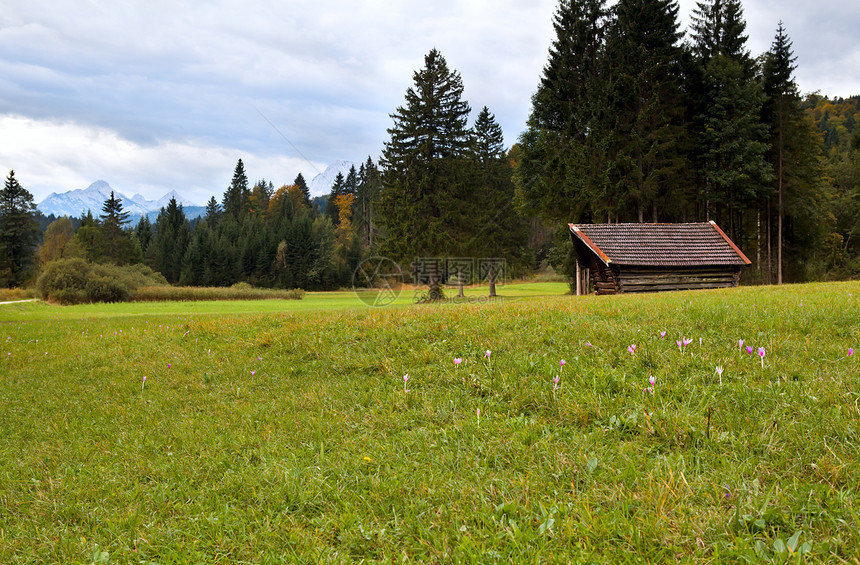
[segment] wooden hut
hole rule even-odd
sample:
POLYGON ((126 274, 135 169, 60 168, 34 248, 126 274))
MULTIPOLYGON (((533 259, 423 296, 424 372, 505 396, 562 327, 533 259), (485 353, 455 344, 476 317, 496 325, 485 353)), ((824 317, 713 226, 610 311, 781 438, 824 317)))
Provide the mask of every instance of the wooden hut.
POLYGON ((577 295, 595 290, 599 294, 607 294, 732 287, 739 285, 740 269, 751 262, 714 222, 663 224, 629 223, 607 224, 569 224, 577 261, 577 295))

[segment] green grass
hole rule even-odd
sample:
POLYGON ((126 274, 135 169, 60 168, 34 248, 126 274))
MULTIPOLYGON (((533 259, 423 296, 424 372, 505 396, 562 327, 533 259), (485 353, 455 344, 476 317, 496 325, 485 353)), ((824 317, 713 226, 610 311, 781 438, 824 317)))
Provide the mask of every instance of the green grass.
POLYGON ((502 287, 507 301, 368 308, 347 293, 307 295, 300 301, 129 304, 58 308, 35 303, 0 306, 0 562, 90 563, 105 557, 116 563, 403 562, 855 562, 860 556, 860 467, 856 463, 860 433, 859 355, 848 356, 848 347, 860 348, 860 282, 613 297, 562 297, 563 285, 531 288, 532 298, 527 287, 502 287), (738 349, 738 339, 767 352, 763 361, 738 349), (693 340, 682 354, 674 343, 685 336, 693 340), (653 394, 645 390, 652 374, 656 382, 653 394), (724 367, 721 384, 714 367, 724 367))
MULTIPOLYGON (((80 319, 85 318, 109 318, 129 316, 178 315, 225 315, 291 312, 332 311, 358 310, 362 311, 411 306, 416 292, 405 287, 392 304, 385 306, 373 306, 378 291, 305 292, 301 300, 203 300, 177 301, 86 304, 70 306, 57 306, 41 302, 3 305, 0 309, 0 321, 80 319)), ((498 302, 533 297, 563 295, 569 291, 566 283, 515 283, 497 287, 498 302)), ((446 289, 447 300, 439 307, 451 307, 463 304, 475 304, 492 303, 487 297, 488 288, 484 287, 465 288, 466 299, 456 299, 456 289, 446 289)))

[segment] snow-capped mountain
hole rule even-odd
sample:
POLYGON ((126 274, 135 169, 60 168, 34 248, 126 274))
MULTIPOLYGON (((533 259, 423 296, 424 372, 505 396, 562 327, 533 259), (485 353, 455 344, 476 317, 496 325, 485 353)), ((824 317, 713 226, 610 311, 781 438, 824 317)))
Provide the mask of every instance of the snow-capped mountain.
POLYGON ((330 193, 336 177, 338 173, 342 173, 345 179, 351 167, 354 166, 357 172, 361 165, 361 163, 342 160, 338 160, 329 165, 323 172, 318 174, 309 182, 308 186, 311 197, 326 195, 330 193))
POLYGON ((78 217, 90 210, 95 217, 102 213, 102 207, 105 201, 110 198, 110 193, 114 191, 114 196, 122 201, 123 211, 129 213, 132 218, 159 211, 163 207, 167 206, 171 198, 176 198, 177 203, 186 208, 197 206, 183 198, 174 190, 157 200, 153 201, 148 200, 139 193, 130 198, 111 188, 109 184, 102 180, 98 180, 85 189, 72 190, 61 194, 52 193, 36 206, 42 214, 47 215, 78 217))

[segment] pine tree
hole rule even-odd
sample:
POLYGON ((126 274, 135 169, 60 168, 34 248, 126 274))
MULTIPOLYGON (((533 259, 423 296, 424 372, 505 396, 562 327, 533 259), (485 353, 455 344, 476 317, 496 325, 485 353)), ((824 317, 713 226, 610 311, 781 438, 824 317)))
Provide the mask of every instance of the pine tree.
POLYGON ((223 201, 223 206, 224 214, 232 218, 238 222, 243 218, 248 207, 250 194, 248 186, 248 179, 245 171, 243 161, 239 159, 234 171, 233 178, 230 185, 224 194, 223 201))
POLYGON ((343 186, 345 194, 350 194, 354 196, 357 192, 358 178, 358 174, 356 169, 354 165, 351 165, 346 177, 345 177, 343 186))
POLYGON ((375 237, 377 229, 375 211, 379 196, 382 182, 379 170, 369 155, 367 159, 360 167, 358 175, 358 183, 356 192, 355 213, 355 228, 360 235, 361 243, 364 248, 372 248, 375 243, 375 237))
POLYGON ((614 211, 617 205, 607 186, 606 175, 608 166, 606 153, 614 135, 607 114, 607 74, 602 70, 608 14, 605 0, 561 0, 552 24, 556 33, 538 89, 532 99, 532 108, 526 130, 520 137, 520 152, 514 179, 523 211, 552 223, 587 221, 614 211))
MULTIPOLYGON (((441 257, 448 252, 455 238, 455 230, 451 227, 460 215, 456 205, 452 205, 451 194, 457 191, 452 183, 456 182, 457 162, 467 156, 470 140, 467 122, 470 109, 468 103, 462 100, 463 84, 459 73, 449 69, 446 60, 434 48, 426 55, 424 68, 413 75, 414 85, 406 91, 406 106, 398 107, 391 116, 395 125, 387 130, 391 139, 385 143, 383 154, 383 184, 378 207, 379 219, 387 232, 382 252, 397 260, 441 257)), ((438 292, 441 274, 431 267, 429 278, 432 296, 438 292)))
POLYGON ((147 255, 151 267, 155 270, 161 272, 170 283, 174 284, 179 281, 183 267, 183 261, 190 239, 190 226, 181 205, 177 204, 176 199, 172 197, 166 208, 162 208, 155 222, 155 231, 152 241, 147 250, 147 255))
POLYGON ((613 124, 614 142, 609 153, 614 166, 609 178, 619 201, 625 206, 618 210, 625 217, 643 222, 646 213, 654 222, 658 221, 658 210, 673 204, 684 189, 686 169, 683 151, 686 146, 686 130, 684 126, 684 106, 681 96, 681 54, 677 18, 678 8, 674 0, 621 0, 615 8, 616 17, 609 29, 606 51, 605 71, 613 76, 608 109, 613 124))
POLYGON ((309 209, 311 206, 311 198, 308 186, 302 174, 298 173, 297 177, 295 179, 293 184, 298 186, 300 188, 304 198, 304 203, 309 209))
POLYGON ((764 96, 755 73, 755 65, 746 49, 745 23, 739 0, 710 0, 698 4, 693 20, 693 48, 697 67, 690 88, 696 98, 693 126, 697 174, 699 216, 705 219, 715 219, 734 240, 743 244, 745 240, 744 225, 747 233, 757 231, 749 213, 757 210, 759 202, 766 197, 771 169, 765 158, 767 147, 767 127, 761 123, 760 115, 764 96))
POLYGON ((208 202, 206 208, 205 219, 210 229, 216 229, 221 220, 222 212, 221 207, 213 195, 208 202))
MULTIPOLYGON (((472 148, 466 193, 461 200, 464 206, 469 206, 469 213, 461 214, 469 219, 467 224, 463 226, 465 239, 461 249, 463 254, 475 257, 481 264, 474 265, 479 271, 485 269, 490 288, 489 296, 496 296, 496 284, 502 260, 509 268, 523 264, 526 241, 526 225, 523 219, 517 215, 514 205, 515 187, 512 180, 513 170, 510 160, 505 152, 503 133, 494 116, 485 105, 479 113, 472 131, 472 148)), ((462 273, 457 273, 458 282, 462 282, 462 273)))
POLYGON ((324 212, 325 217, 329 218, 333 226, 337 227, 339 220, 338 209, 335 203, 338 197, 346 193, 345 179, 342 173, 339 172, 336 176, 335 180, 332 186, 331 191, 326 201, 324 212))
MULTIPOLYGON (((784 282, 784 251, 787 237, 791 239, 792 234, 804 234, 804 249, 796 249, 793 255, 798 260, 830 235, 832 218, 823 208, 825 199, 821 180, 824 176, 819 144, 809 121, 801 109, 801 101, 793 75, 795 68, 791 42, 780 22, 770 50, 765 56, 763 75, 764 90, 767 99, 762 110, 763 119, 770 127, 770 162, 775 173, 774 180, 777 197, 777 285, 784 282), (786 220, 790 220, 791 230, 787 229, 786 220)), ((797 274, 796 279, 804 278, 802 274, 797 274)))
POLYGON ((106 257, 109 261, 117 265, 121 265, 131 262, 134 255, 134 247, 131 235, 125 230, 124 226, 129 223, 129 214, 123 211, 123 205, 121 199, 116 198, 112 190, 110 196, 103 204, 100 222, 106 257))
POLYGON ((146 256, 147 249, 152 239, 153 233, 152 223, 147 215, 143 215, 135 228, 134 233, 139 243, 142 253, 146 256))
POLYGON ((0 284, 16 286, 24 283, 36 262, 36 248, 41 232, 36 218, 36 208, 31 194, 18 183, 13 171, 10 171, 0 195, 0 284))

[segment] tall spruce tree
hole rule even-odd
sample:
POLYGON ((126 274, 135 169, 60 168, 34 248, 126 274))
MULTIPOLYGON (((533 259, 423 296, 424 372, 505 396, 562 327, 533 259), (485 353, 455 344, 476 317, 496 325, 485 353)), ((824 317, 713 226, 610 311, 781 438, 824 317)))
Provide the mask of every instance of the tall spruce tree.
POLYGON ((205 219, 210 229, 216 229, 221 219, 222 214, 222 210, 220 205, 213 195, 206 205, 205 219))
POLYGON ((308 186, 301 172, 297 174, 293 184, 298 186, 301 190, 304 199, 304 203, 309 209, 311 206, 311 198, 308 186))
POLYGON ((606 28, 609 19, 605 0, 561 0, 553 20, 555 35, 538 89, 532 99, 532 108, 526 130, 520 137, 518 165, 515 174, 519 200, 525 213, 539 216, 549 222, 587 221, 614 210, 616 203, 607 188, 607 148, 612 142, 613 133, 606 115, 607 76, 602 70, 606 28))
POLYGON ((138 241, 143 255, 145 258, 147 249, 152 239, 153 233, 153 229, 152 224, 147 215, 143 215, 138 222, 134 230, 134 234, 138 241))
POLYGON ((346 193, 345 179, 342 173, 338 172, 332 185, 330 193, 327 198, 324 213, 325 217, 329 218, 333 226, 337 227, 339 220, 338 208, 335 202, 337 198, 346 193))
POLYGON ((764 95, 755 73, 755 65, 746 48, 745 22, 739 0, 710 0, 698 3, 693 19, 693 49, 698 69, 691 87, 697 102, 694 108, 695 117, 693 125, 697 173, 699 216, 705 219, 714 219, 737 241, 743 246, 751 229, 743 227, 752 224, 748 213, 756 210, 759 201, 767 194, 772 169, 765 159, 767 147, 767 127, 761 123, 760 116, 764 95))
POLYGON ((496 296, 496 281, 503 263, 510 268, 523 263, 523 256, 526 243, 526 223, 516 212, 514 205, 515 187, 512 180, 513 169, 505 151, 503 133, 493 114, 484 106, 477 116, 472 131, 472 149, 470 157, 470 173, 467 179, 467 194, 462 204, 471 208, 470 213, 464 215, 469 221, 464 227, 466 239, 462 247, 463 254, 479 258, 478 270, 485 271, 489 284, 489 296, 496 296))
POLYGON ((609 27, 604 72, 613 77, 609 92, 608 109, 613 124, 614 142, 609 155, 614 165, 609 180, 620 206, 617 211, 626 219, 644 221, 646 214, 654 222, 658 221, 660 212, 665 216, 667 208, 674 207, 684 189, 686 169, 684 155, 686 140, 681 82, 681 54, 677 17, 678 9, 675 0, 621 0, 615 7, 615 19, 609 27))
POLYGON ((0 195, 0 285, 17 286, 25 282, 36 262, 36 248, 41 232, 36 217, 36 207, 31 193, 21 186, 16 178, 13 170, 9 174, 0 195))
POLYGON ((106 257, 112 264, 122 265, 142 259, 135 254, 136 249, 130 233, 125 230, 125 226, 130 222, 128 213, 123 210, 122 200, 116 197, 112 190, 109 197, 103 204, 100 224, 106 257))
MULTIPOLYGON (((466 156, 471 141, 467 125, 470 106, 462 98, 464 87, 459 73, 450 69, 442 55, 434 48, 425 56, 423 69, 413 74, 414 85, 407 90, 405 106, 398 107, 391 117, 395 124, 387 130, 391 138, 385 144, 381 163, 384 171, 379 206, 379 219, 387 232, 382 252, 397 260, 440 257, 449 252, 457 237, 451 227, 460 212, 451 199, 459 161, 466 156)), ((441 275, 432 263, 429 275, 432 297, 438 292, 441 275)))
MULTIPOLYGON (((825 197, 822 182, 824 175, 820 146, 810 121, 802 111, 800 97, 793 76, 795 68, 791 42, 780 21, 770 50, 765 56, 763 75, 764 92, 767 97, 762 110, 763 121, 770 127, 769 157, 774 173, 773 183, 777 199, 776 255, 777 285, 784 282, 786 238, 793 243, 800 238, 803 242, 802 249, 795 246, 793 255, 796 264, 802 261, 803 257, 815 251, 830 235, 834 220, 825 208, 825 197)), ((806 275, 799 266, 794 269, 794 280, 803 280, 806 275)))
POLYGON ((225 215, 231 217, 238 222, 243 218, 248 208, 250 193, 248 186, 248 180, 242 159, 239 159, 235 168, 233 177, 231 183, 223 197, 223 208, 225 215))
POLYGON ((354 218, 355 227, 360 238, 361 243, 364 248, 373 248, 377 228, 375 209, 378 201, 381 185, 381 176, 378 168, 369 155, 367 160, 360 166, 357 185, 354 218))

